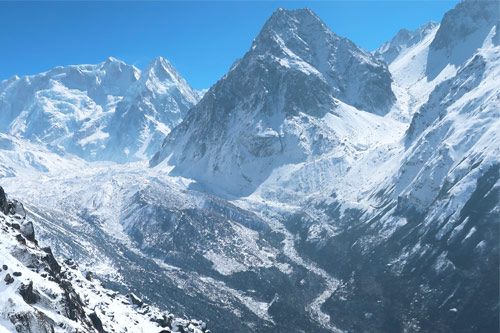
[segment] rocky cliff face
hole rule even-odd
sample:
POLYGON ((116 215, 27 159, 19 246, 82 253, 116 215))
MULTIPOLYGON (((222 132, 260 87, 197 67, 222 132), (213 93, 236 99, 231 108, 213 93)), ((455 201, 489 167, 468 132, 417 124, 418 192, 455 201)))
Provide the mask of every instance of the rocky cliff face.
POLYGON ((188 113, 185 119, 166 139, 162 149, 150 162, 154 166, 169 157, 168 163, 174 166, 177 173, 197 180, 211 187, 236 196, 247 195, 268 177, 273 169, 285 164, 303 162, 310 156, 330 151, 339 145, 335 136, 343 136, 336 128, 332 127, 327 119, 333 115, 349 114, 349 105, 375 114, 385 114, 395 100, 391 87, 391 77, 385 64, 357 47, 350 41, 331 32, 319 18, 309 10, 286 10, 280 9, 272 15, 245 56, 234 65, 227 75, 208 91, 200 103, 188 113))
MULTIPOLYGON (((305 250, 334 274, 340 274, 344 283, 324 305, 330 312, 339 314, 338 326, 347 330, 376 332, 397 331, 436 332, 498 332, 498 298, 485 295, 498 295, 498 230, 499 216, 498 193, 499 184, 498 143, 498 116, 500 89, 494 81, 499 74, 499 49, 496 40, 496 26, 490 24, 496 20, 479 20, 476 16, 486 8, 497 4, 481 2, 463 2, 446 15, 430 47, 440 46, 443 31, 447 31, 449 59, 458 59, 460 50, 453 46, 467 41, 469 58, 457 65, 456 72, 436 86, 414 116, 402 143, 401 151, 393 161, 394 170, 386 174, 386 178, 366 193, 360 201, 369 203, 361 208, 346 203, 339 186, 331 198, 316 203, 329 215, 326 219, 336 227, 336 235, 324 237, 312 237, 326 222, 323 218, 312 219, 303 212, 290 218, 289 227, 300 235, 301 243, 305 250), (474 47, 469 49, 472 35, 459 33, 450 27, 461 26, 460 31, 489 31, 488 34, 475 35, 474 47), (347 319, 352 312, 364 313, 363 318, 347 319)), ((429 64, 435 60, 429 51, 429 64)), ((383 170, 374 169, 371 174, 377 174, 383 170)))

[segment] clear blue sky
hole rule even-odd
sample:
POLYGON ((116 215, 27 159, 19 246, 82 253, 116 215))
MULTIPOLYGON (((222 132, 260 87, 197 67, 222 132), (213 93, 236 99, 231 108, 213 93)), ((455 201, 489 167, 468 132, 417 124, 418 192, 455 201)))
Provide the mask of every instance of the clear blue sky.
POLYGON ((224 74, 234 61, 245 53, 261 27, 277 7, 291 8, 308 7, 318 14, 333 31, 352 40, 361 47, 371 50, 390 38, 402 27, 413 29, 430 20, 439 21, 445 12, 453 7, 458 1, 401 1, 339 1, 289 2, 267 1, 254 2, 234 1, 212 2, 207 1, 189 2, 115 2, 0 2, 0 81, 15 74, 22 75, 38 73, 59 65, 101 62, 110 55, 142 68, 154 57, 161 55, 169 59, 194 88, 207 88, 224 74))

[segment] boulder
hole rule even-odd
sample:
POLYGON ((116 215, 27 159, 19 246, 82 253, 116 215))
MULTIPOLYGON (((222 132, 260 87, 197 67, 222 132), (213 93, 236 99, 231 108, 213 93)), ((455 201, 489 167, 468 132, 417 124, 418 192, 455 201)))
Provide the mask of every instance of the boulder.
POLYGON ((4 280, 6 283, 8 285, 14 282, 14 278, 8 273, 7 274, 4 279, 4 280))
POLYGON ((40 299, 40 295, 39 294, 33 287, 33 282, 31 281, 30 280, 29 284, 22 284, 19 290, 20 295, 23 297, 24 301, 28 304, 33 304, 37 303, 40 299))
POLYGON ((27 222, 21 225, 21 227, 20 231, 23 236, 30 241, 33 242, 35 241, 35 233, 33 225, 34 224, 30 221, 31 222, 27 222))
POLYGON ((93 313, 89 314, 89 317, 94 327, 99 333, 103 333, 105 332, 102 322, 98 316, 94 311, 93 313))
POLYGON ((42 259, 49 265, 49 266, 53 274, 59 274, 61 271, 61 267, 55 258, 50 247, 46 247, 42 249, 42 250, 48 254, 42 259))
POLYGON ((93 273, 89 271, 87 272, 86 272, 85 276, 86 280, 91 281, 93 281, 93 273))
POLYGON ((130 293, 129 295, 128 293, 128 297, 132 303, 133 304, 139 307, 142 307, 144 304, 144 302, 137 296, 133 293, 130 293))

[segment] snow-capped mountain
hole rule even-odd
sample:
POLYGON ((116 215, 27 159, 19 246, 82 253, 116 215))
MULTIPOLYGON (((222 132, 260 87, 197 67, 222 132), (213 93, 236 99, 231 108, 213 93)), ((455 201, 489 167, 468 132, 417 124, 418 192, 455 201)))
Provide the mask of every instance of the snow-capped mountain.
POLYGON ((389 41, 385 43, 380 47, 374 51, 374 55, 389 64, 393 62, 397 57, 408 49, 423 41, 427 36, 430 33, 439 25, 434 22, 428 22, 412 32, 406 29, 402 29, 389 41))
MULTIPOLYGON (((398 101, 403 107, 402 118, 411 119, 412 115, 425 103, 436 86, 440 83, 454 76, 459 68, 482 46, 485 40, 498 25, 497 4, 493 1, 470 0, 461 2, 456 9, 446 13, 440 25, 427 30, 427 34, 422 35, 422 40, 401 50, 397 57, 389 63, 389 68, 395 82, 394 90, 398 96, 398 101)), ((493 33, 494 38, 499 38, 497 33, 493 33)))
MULTIPOLYGON (((251 195, 236 202, 263 217, 273 208, 287 228, 297 237, 297 248, 335 276, 342 276, 343 284, 330 294, 325 294, 323 309, 342 316, 331 321, 340 329, 359 331, 428 331, 439 325, 441 331, 494 331, 498 321, 498 298, 483 299, 485 290, 498 291, 498 209, 498 138, 500 89, 494 78, 498 76, 498 2, 464 1, 447 14, 439 26, 430 26, 412 42, 401 48, 389 67, 394 79, 393 87, 397 97, 396 107, 383 117, 376 114, 371 117, 339 100, 329 113, 309 113, 327 104, 318 98, 314 107, 307 105, 299 119, 281 114, 279 108, 268 108, 268 117, 280 126, 270 127, 271 120, 264 122, 257 103, 239 104, 232 101, 231 96, 245 96, 238 93, 237 85, 227 83, 238 70, 253 67, 241 67, 252 52, 260 49, 256 44, 207 95, 166 140, 162 152, 153 159, 153 165, 165 158, 158 168, 174 168, 172 172, 193 178, 212 191, 222 190, 239 197, 251 195), (213 122, 219 136, 197 125, 201 118, 204 124, 213 122), (287 137, 291 131, 281 124, 291 123, 302 140, 287 137), (326 132, 321 123, 327 114, 335 115, 326 132), (314 141, 320 134, 323 142, 334 141, 323 149, 314 141), (353 132, 341 132, 348 123, 353 132), (339 149, 339 142, 345 141, 345 149, 339 149), (360 316, 351 316, 354 311, 361 311, 360 316), (367 133, 375 137, 367 141, 367 133), (369 131, 371 124, 378 130, 369 131), (401 286, 396 293, 394 285, 401 286)), ((264 80, 262 75, 257 82, 264 87, 277 80, 264 80)), ((284 52, 277 62, 286 62, 288 53, 284 52)), ((291 103, 294 98, 280 98, 281 103, 291 103)), ((251 71, 236 77, 252 78, 251 71)), ((284 89, 288 87, 283 79, 277 87, 284 89)))
POLYGON ((198 96, 164 58, 156 58, 143 73, 136 68, 114 58, 108 58, 105 62, 95 65, 81 65, 58 67, 41 74, 19 78, 15 77, 0 83, 0 131, 35 142, 39 142, 57 152, 74 154, 88 160, 108 160, 123 162, 147 158, 158 149, 161 140, 174 126, 180 122, 187 110, 197 102, 198 96))
POLYGON ((83 272, 75 261, 69 259, 59 262, 54 256, 50 247, 41 247, 36 239, 33 222, 25 219, 26 211, 21 203, 7 199, 4 191, 0 186, 0 278, 0 332, 46 333, 53 332, 156 332, 192 332, 196 333, 209 332, 202 321, 182 319, 147 304, 131 292, 126 297, 103 287, 99 281, 95 280, 91 271, 83 272))
POLYGON ((145 160, 152 156, 160 148, 165 136, 169 134, 170 130, 180 123, 189 109, 197 103, 199 96, 177 72, 166 59, 159 57, 153 61, 141 75, 138 81, 131 86, 123 100, 117 104, 115 112, 104 130, 111 137, 105 144, 104 151, 99 159, 106 159, 123 162, 138 159, 145 160))
POLYGON ((337 313, 337 327, 351 331, 496 332, 498 327, 499 209, 498 196, 499 180, 499 118, 500 86, 494 81, 500 70, 498 34, 498 2, 465 1, 446 14, 439 28, 420 43, 402 53, 390 66, 396 82, 405 82, 397 64, 406 64, 406 69, 411 71, 412 59, 420 77, 416 84, 427 85, 428 93, 422 94, 422 90, 410 90, 411 97, 419 103, 408 130, 398 146, 381 158, 375 154, 356 165, 344 176, 345 180, 334 185, 330 198, 310 200, 309 208, 292 215, 288 223, 299 236, 304 250, 331 274, 342 277, 343 283, 325 303, 326 313, 337 313), (428 69, 438 63, 442 70, 428 77, 428 69), (448 45, 443 49, 432 50, 444 39, 448 45), (354 311, 363 312, 363 318, 349 316, 354 311))
POLYGON ((394 101, 394 95, 391 89, 391 76, 385 65, 370 54, 360 49, 350 41, 331 32, 319 18, 309 10, 289 10, 279 9, 269 19, 245 56, 235 64, 227 74, 205 94, 204 98, 188 114, 181 124, 174 129, 166 139, 161 152, 154 157, 150 164, 155 165, 167 159, 169 164, 175 167, 174 172, 195 179, 214 190, 238 196, 251 194, 279 166, 292 163, 303 163, 313 156, 325 154, 337 155, 340 160, 352 158, 362 146, 372 144, 372 134, 383 132, 386 126, 398 128, 395 123, 378 115, 387 113, 394 101), (359 138, 356 131, 366 131, 370 135, 365 138, 359 138))
MULTIPOLYGON (((279 10, 269 19, 247 53, 203 97, 187 85, 164 59, 157 59, 143 73, 116 60, 123 86, 114 80, 101 100, 81 85, 69 89, 65 76, 50 79, 73 94, 85 95, 103 111, 78 124, 92 124, 108 135, 88 151, 70 150, 74 137, 61 135, 57 126, 42 131, 50 142, 14 131, 31 115, 60 124, 86 110, 78 96, 65 103, 53 102, 49 117, 35 108, 25 109, 19 97, 44 95, 15 85, 39 77, 15 78, 1 83, 2 105, 0 119, 10 119, 0 135, 0 183, 13 196, 23 201, 39 238, 51 247, 59 263, 70 257, 80 265, 74 272, 91 270, 105 286, 123 294, 136 293, 154 308, 204 320, 216 332, 498 332, 499 228, 499 133, 500 87, 495 79, 500 76, 499 13, 497 2, 463 1, 445 15, 440 25, 428 24, 414 32, 401 32, 372 55, 330 31, 311 10, 279 10), (146 160, 165 133, 167 139, 148 167, 146 160), (136 159, 140 162, 117 164, 106 160, 124 162, 136 159)), ((74 289, 87 294, 92 289, 84 278, 77 278, 74 289)), ((111 331, 115 324, 96 310, 98 316, 111 331)), ((120 312, 132 314, 142 309, 126 306, 120 312)))

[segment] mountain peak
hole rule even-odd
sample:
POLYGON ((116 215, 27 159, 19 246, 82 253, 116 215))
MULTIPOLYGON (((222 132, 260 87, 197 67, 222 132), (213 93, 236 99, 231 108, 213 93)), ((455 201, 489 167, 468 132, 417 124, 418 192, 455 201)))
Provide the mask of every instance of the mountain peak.
POLYGON ((166 94, 169 90, 170 92, 177 90, 182 95, 184 99, 188 100, 190 107, 198 101, 198 94, 191 88, 187 82, 177 71, 168 60, 163 57, 158 56, 148 65, 141 75, 140 81, 140 85, 145 86, 151 91, 166 94))
POLYGON ((110 56, 102 63, 102 67, 105 68, 118 67, 125 66, 129 66, 124 62, 114 57, 110 56))
POLYGON ((162 81, 180 81, 180 76, 169 62, 165 58, 158 56, 149 64, 145 71, 144 76, 146 79, 150 79, 153 77, 155 77, 162 81))
POLYGON ((291 9, 278 8, 266 22, 261 32, 255 41, 261 40, 276 34, 291 35, 295 34, 300 36, 301 35, 308 32, 324 33, 326 32, 331 33, 329 30, 319 17, 311 10, 307 8, 299 9, 291 9))
POLYGON ((155 66, 159 66, 167 68, 167 67, 171 67, 170 62, 169 64, 168 60, 161 56, 156 56, 151 63, 151 65, 155 66))
POLYGON ((439 24, 432 21, 430 21, 416 29, 411 31, 405 28, 399 30, 394 37, 390 40, 386 42, 376 50, 372 53, 378 58, 381 59, 390 64, 393 61, 403 52, 410 47, 417 44, 426 38, 430 33, 434 31, 439 24))
POLYGON ((106 59, 105 63, 114 63, 118 62, 121 63, 122 61, 114 57, 110 56, 106 59))
POLYGON ((268 21, 274 20, 273 19, 273 18, 282 17, 286 17, 303 18, 301 19, 308 18, 313 18, 317 20, 321 21, 317 15, 310 9, 309 8, 287 9, 281 7, 274 11, 274 12, 268 21))

